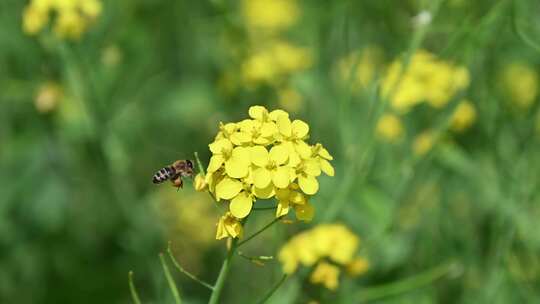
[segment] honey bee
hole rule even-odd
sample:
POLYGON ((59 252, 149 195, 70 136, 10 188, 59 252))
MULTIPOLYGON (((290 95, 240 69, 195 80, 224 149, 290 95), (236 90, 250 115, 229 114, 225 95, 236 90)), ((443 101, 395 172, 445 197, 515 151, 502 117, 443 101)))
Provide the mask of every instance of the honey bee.
POLYGON ((193 163, 189 160, 177 160, 171 165, 162 168, 154 174, 153 179, 153 184, 158 184, 163 182, 167 180, 171 181, 175 187, 182 188, 183 186, 183 177, 193 177, 193 163))

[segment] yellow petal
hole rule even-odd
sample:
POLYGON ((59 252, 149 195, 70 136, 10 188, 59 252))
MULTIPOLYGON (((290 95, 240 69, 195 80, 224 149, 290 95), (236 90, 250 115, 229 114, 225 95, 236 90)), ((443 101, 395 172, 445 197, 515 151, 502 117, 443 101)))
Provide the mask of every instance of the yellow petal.
POLYGON ((289 152, 288 151, 284 146, 278 145, 280 146, 276 146, 272 147, 269 153, 269 158, 275 162, 275 164, 279 165, 283 164, 287 161, 289 152))
POLYGON ((306 159, 310 158, 311 156, 311 149, 309 145, 303 141, 295 141, 294 145, 295 151, 299 154, 301 158, 306 159))
POLYGON ((290 207, 289 209, 289 205, 288 201, 279 201, 277 206, 276 213, 276 217, 280 217, 285 215, 288 214, 290 207))
POLYGON ((268 123, 263 123, 261 127, 260 132, 263 137, 272 137, 278 133, 279 132, 278 128, 276 124, 272 122, 266 122, 268 123))
POLYGON ((309 125, 306 123, 300 120, 294 120, 292 123, 292 132, 295 136, 295 137, 299 139, 303 139, 308 134, 309 130, 309 125))
POLYGON ((288 117, 283 116, 279 116, 277 120, 277 126, 279 130, 279 131, 283 136, 290 137, 292 132, 292 128, 291 123, 288 117))
POLYGON ((321 169, 326 175, 330 176, 334 176, 335 174, 335 172, 333 166, 328 161, 324 159, 320 159, 320 163, 321 169))
POLYGON ((320 163, 315 160, 311 159, 310 160, 306 160, 304 163, 304 169, 303 171, 307 174, 311 176, 319 176, 321 173, 320 163))
POLYGON ((254 195, 258 198, 264 199, 268 199, 274 196, 275 194, 274 186, 271 184, 270 184, 265 188, 261 188, 253 187, 252 191, 254 195))
POLYGON ((278 121, 276 120, 281 116, 286 116, 284 117, 289 118, 289 114, 282 110, 278 109, 269 113, 269 118, 274 121, 278 121))
POLYGON ((261 120, 267 115, 268 115, 268 112, 266 108, 262 106, 257 106, 251 106, 248 111, 250 117, 254 119, 261 120))
POLYGON ((265 147, 259 146, 255 146, 250 149, 251 155, 251 159, 252 163, 260 167, 264 167, 267 165, 269 158, 269 154, 265 147))
POLYGON ((252 208, 253 204, 253 202, 251 198, 244 192, 241 193, 231 200, 231 203, 229 207, 231 212, 233 216, 240 219, 246 217, 250 212, 252 208))
POLYGON ((277 169, 272 172, 272 181, 274 185, 278 188, 285 188, 289 185, 290 181, 289 174, 289 169, 285 167, 278 167, 277 169))
POLYGON ((234 158, 236 161, 240 161, 246 163, 248 166, 251 162, 251 156, 250 149, 246 147, 237 147, 232 151, 232 155, 231 158, 234 158))
POLYGON ((249 133, 240 131, 241 132, 234 132, 230 137, 231 142, 235 145, 240 145, 245 144, 251 142, 252 138, 250 134, 249 133))
MULTIPOLYGON (((333 160, 333 158, 325 148, 321 145, 319 150, 318 155, 328 160, 333 160)), ((319 143, 318 145, 320 145, 319 143)))
POLYGON ((308 176, 299 176, 298 179, 298 183, 300 188, 304 193, 308 195, 312 195, 316 193, 318 191, 319 187, 318 181, 317 181, 315 177, 307 175, 308 176))
POLYGON ((249 165, 242 161, 235 159, 229 159, 229 160, 225 162, 225 171, 227 175, 233 178, 242 178, 247 176, 249 168, 249 165))
POLYGON ((223 150, 230 151, 232 148, 232 143, 227 139, 221 139, 209 144, 210 151, 214 154, 221 154, 223 150))
POLYGON ((253 171, 253 179, 255 187, 262 189, 267 187, 270 183, 272 179, 272 177, 269 171, 265 168, 258 168, 254 170, 253 171))
POLYGON ((239 123, 240 129, 243 132, 247 132, 245 133, 251 134, 256 127, 256 120, 246 119, 239 123))
POLYGON ((228 237, 228 235, 226 231, 224 225, 224 221, 222 217, 217 224, 216 239, 219 240, 228 237))
POLYGON ((305 204, 299 205, 295 205, 295 211, 297 219, 303 221, 308 222, 312 220, 314 216, 314 212, 315 212, 314 208, 311 204, 307 203, 305 204))
POLYGON ((231 179, 226 177, 217 184, 215 189, 216 197, 226 199, 231 199, 234 197, 241 191, 242 187, 242 183, 239 181, 231 179))
POLYGON ((210 158, 210 161, 207 170, 208 173, 212 173, 216 171, 220 168, 224 161, 223 155, 217 154, 210 158))

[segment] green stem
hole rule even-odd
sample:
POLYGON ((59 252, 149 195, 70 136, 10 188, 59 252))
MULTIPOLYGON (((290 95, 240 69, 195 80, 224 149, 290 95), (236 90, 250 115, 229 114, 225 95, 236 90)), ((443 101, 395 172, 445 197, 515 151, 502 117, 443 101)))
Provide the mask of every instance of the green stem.
POLYGON ((172 293, 176 304, 181 304, 181 300, 180 295, 175 282, 165 261, 163 253, 159 254, 160 261, 164 271, 166 279, 169 285, 169 287, 172 293))
POLYGON ((227 253, 227 255, 223 263, 219 274, 213 289, 210 299, 208 303, 211 304, 215 304, 219 303, 219 299, 221 295, 230 267, 231 262, 237 247, 238 238, 237 240, 236 238, 232 240, 231 245, 227 253))
POLYGON ((199 157, 198 154, 198 152, 194 152, 195 159, 198 167, 199 173, 200 173, 204 176, 205 174, 204 167, 203 167, 199 157))
POLYGON ((395 282, 384 285, 367 288, 358 292, 358 298, 360 302, 366 302, 375 300, 408 292, 426 285, 428 285, 441 278, 449 274, 459 267, 457 263, 453 262, 447 262, 423 273, 395 282))
POLYGON ((135 286, 133 282, 133 271, 129 271, 128 276, 129 286, 132 299, 134 304, 141 304, 140 298, 139 297, 135 286))
POLYGON ((279 288, 285 281, 287 277, 287 276, 285 273, 282 277, 262 299, 257 302, 259 304, 261 304, 266 303, 266 302, 279 288))
POLYGON ((276 218, 271 222, 266 225, 258 231, 254 233, 250 236, 248 237, 244 240, 238 243, 237 247, 239 247, 252 239, 270 227, 281 219, 283 217, 280 217, 276 218))
POLYGON ((174 265, 179 271, 187 276, 191 279, 211 290, 215 289, 212 285, 198 278, 197 277, 186 270, 178 263, 176 259, 175 259, 170 246, 170 241, 167 250, 168 254, 174 265))

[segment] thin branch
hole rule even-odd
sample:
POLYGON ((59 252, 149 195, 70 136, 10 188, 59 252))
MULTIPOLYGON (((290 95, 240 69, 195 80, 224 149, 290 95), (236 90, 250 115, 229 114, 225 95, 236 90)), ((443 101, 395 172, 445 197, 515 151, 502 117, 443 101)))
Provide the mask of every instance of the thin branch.
POLYGON ((215 289, 212 285, 200 279, 183 268, 177 261, 174 257, 174 256, 171 249, 171 242, 169 242, 167 249, 168 254, 174 265, 179 271, 198 283, 211 290, 215 289))
POLYGON ((140 298, 139 297, 135 286, 133 282, 133 271, 129 271, 128 275, 128 279, 131 296, 134 304, 141 304, 140 298))
POLYGON ((181 300, 180 295, 175 282, 165 261, 163 253, 159 254, 160 261, 164 271, 165 275, 166 278, 174 298, 176 304, 181 304, 181 300))
POLYGON ((259 304, 261 304, 266 303, 266 302, 279 288, 285 281, 287 277, 287 276, 285 273, 282 277, 272 288, 262 299, 257 302, 259 304))
POLYGON ((270 227, 275 223, 279 221, 279 220, 283 218, 283 216, 275 218, 272 222, 271 222, 262 228, 261 229, 237 244, 238 248, 239 247, 252 239, 270 227))

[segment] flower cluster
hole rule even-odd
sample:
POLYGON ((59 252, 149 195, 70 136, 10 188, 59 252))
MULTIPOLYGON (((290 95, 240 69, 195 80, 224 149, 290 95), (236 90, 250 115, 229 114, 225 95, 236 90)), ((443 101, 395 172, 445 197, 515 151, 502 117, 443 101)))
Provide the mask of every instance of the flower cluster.
POLYGON ((241 42, 236 32, 223 31, 223 48, 230 53, 230 60, 226 60, 227 64, 219 80, 218 86, 222 92, 233 97, 244 88, 250 91, 256 90, 262 87, 270 87, 276 92, 274 100, 282 108, 290 112, 295 112, 300 109, 304 101, 302 93, 297 86, 292 83, 292 78, 308 69, 313 65, 314 59, 313 52, 310 47, 299 44, 288 38, 287 32, 298 23, 302 14, 302 8, 297 0, 242 0, 240 4, 241 19, 245 35, 241 35, 241 42))
POLYGON ((33 35, 39 33, 48 23, 52 15, 56 15, 53 30, 59 37, 73 39, 78 39, 87 28, 101 13, 102 6, 100 0, 33 0, 25 8, 23 14, 23 30, 28 34, 33 35))
POLYGON ((295 236, 284 245, 281 249, 278 257, 283 266, 283 271, 288 274, 294 273, 298 268, 300 264, 307 267, 316 266, 311 274, 310 281, 314 284, 322 284, 327 288, 333 290, 337 289, 339 276, 342 268, 350 275, 354 276, 362 274, 366 272, 368 268, 368 263, 366 259, 357 255, 357 251, 359 246, 359 238, 346 227, 340 224, 321 224, 310 230, 305 231, 295 236))
POLYGON ((306 141, 309 135, 309 125, 301 120, 291 120, 288 113, 282 110, 275 110, 271 112, 261 106, 252 106, 249 110, 249 118, 236 123, 221 124, 220 130, 214 140, 209 146, 212 156, 209 163, 205 180, 208 189, 218 201, 223 200, 230 201, 229 212, 219 221, 217 238, 242 236, 240 220, 246 218, 250 213, 256 200, 277 198, 276 217, 284 216, 293 208, 299 220, 310 221, 314 214, 314 208, 309 202, 309 197, 315 194, 319 188, 317 178, 322 172, 330 176, 334 176, 334 169, 330 163, 332 156, 320 143, 309 145, 306 141))
POLYGON ((390 99, 390 102, 393 109, 400 112, 406 112, 419 103, 426 102, 434 108, 441 108, 445 106, 457 92, 468 87, 470 80, 469 72, 465 67, 457 66, 445 61, 438 59, 435 55, 424 50, 420 50, 412 55, 408 68, 403 72, 403 64, 401 60, 397 60, 390 64, 382 81, 381 90, 382 95, 390 99))

